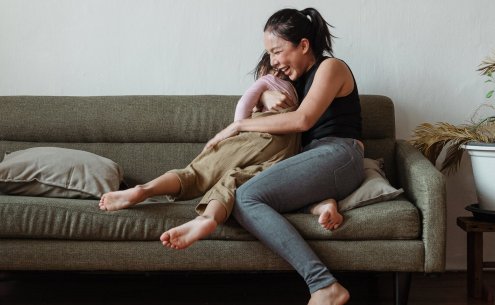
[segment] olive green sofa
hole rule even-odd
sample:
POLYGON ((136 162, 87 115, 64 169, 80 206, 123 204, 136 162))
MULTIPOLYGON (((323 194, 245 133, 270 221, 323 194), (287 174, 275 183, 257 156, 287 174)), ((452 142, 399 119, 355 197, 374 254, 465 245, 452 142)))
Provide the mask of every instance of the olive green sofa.
MULTIPOLYGON (((207 238, 182 251, 164 248, 158 240, 163 231, 195 217, 194 201, 169 203, 163 198, 155 198, 125 211, 106 212, 98 209, 98 200, 0 195, 0 271, 144 271, 267 271, 292 270, 289 264, 266 248, 231 219, 207 238)), ((88 151, 113 160, 123 168, 125 180, 130 186, 148 181, 169 169, 184 167, 203 147, 205 142, 231 122, 238 96, 112 96, 90 97, 0 96, 0 154, 37 146, 54 146, 88 151)), ((388 97, 362 94, 363 132, 367 158, 384 158, 386 175, 393 185, 404 189, 404 194, 395 199, 350 210, 344 213, 345 223, 334 232, 324 230, 318 225, 316 216, 296 212, 284 215, 296 227, 330 269, 336 271, 363 271, 392 272, 396 273, 396 304, 406 304, 410 272, 431 273, 443 272, 445 267, 446 210, 445 203, 445 184, 442 174, 406 141, 395 139, 394 104, 388 97)))

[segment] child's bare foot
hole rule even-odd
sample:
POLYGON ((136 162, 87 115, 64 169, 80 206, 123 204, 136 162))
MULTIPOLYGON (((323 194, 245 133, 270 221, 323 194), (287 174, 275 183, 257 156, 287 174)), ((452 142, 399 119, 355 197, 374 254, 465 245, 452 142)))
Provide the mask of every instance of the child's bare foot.
POLYGON ((199 216, 194 219, 188 222, 177 227, 171 229, 165 232, 161 235, 160 239, 163 245, 171 248, 178 249, 183 249, 188 247, 195 242, 200 239, 207 236, 215 230, 217 226, 217 222, 212 218, 201 216, 199 216))
POLYGON ((113 211, 127 208, 142 201, 146 199, 146 195, 144 189, 140 186, 136 186, 136 187, 129 189, 121 191, 110 192, 103 195, 100 200, 99 204, 99 208, 102 210, 113 211))
POLYGON ((308 305, 341 305, 347 303, 350 297, 349 293, 346 288, 345 288, 337 282, 329 286, 319 290, 311 294, 311 297, 308 305))
POLYGON ((319 215, 318 221, 322 227, 328 230, 332 230, 336 229, 340 226, 343 221, 343 217, 338 211, 337 202, 333 199, 328 199, 314 206, 311 210, 312 214, 319 215))

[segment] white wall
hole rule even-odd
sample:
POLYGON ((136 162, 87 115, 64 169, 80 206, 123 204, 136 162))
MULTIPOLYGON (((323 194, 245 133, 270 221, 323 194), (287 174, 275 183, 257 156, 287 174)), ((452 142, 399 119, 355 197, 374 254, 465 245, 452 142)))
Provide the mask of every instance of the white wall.
MULTIPOLYGON (((395 100, 398 137, 407 138, 418 123, 446 120, 456 123, 464 122, 483 99, 487 87, 475 69, 482 59, 495 49, 495 0, 425 0, 407 1, 392 0, 320 1, 208 0, 173 1, 143 0, 0 0, 0 95, 106 95, 175 94, 241 94, 252 81, 250 73, 262 51, 262 28, 268 16, 280 8, 293 6, 300 9, 314 5, 334 27, 336 55, 349 63, 357 79, 361 94, 385 94, 395 100)), ((476 201, 469 165, 467 161, 458 174, 448 178, 448 247, 447 268, 452 269, 465 269, 465 233, 454 225, 457 215, 469 215, 463 207, 476 201)), ((487 259, 495 257, 495 239, 486 235, 487 259)))

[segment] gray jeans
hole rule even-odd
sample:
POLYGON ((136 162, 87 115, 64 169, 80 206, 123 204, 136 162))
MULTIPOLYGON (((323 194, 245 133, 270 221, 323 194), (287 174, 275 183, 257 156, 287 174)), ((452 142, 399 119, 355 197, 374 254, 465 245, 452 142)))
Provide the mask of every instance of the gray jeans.
POLYGON ((305 280, 311 293, 328 286, 337 281, 295 228, 280 214, 296 211, 323 200, 331 198, 338 200, 342 199, 359 187, 364 177, 363 166, 363 152, 356 140, 345 138, 327 137, 310 143, 297 155, 276 164, 252 178, 236 190, 236 204, 234 205, 233 216, 244 228, 260 240, 263 244, 286 260, 305 280))

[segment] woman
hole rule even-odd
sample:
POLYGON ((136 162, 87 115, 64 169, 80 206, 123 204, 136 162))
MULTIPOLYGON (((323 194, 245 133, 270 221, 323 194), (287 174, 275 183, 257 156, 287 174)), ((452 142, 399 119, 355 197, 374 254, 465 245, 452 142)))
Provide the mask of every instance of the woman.
MULTIPOLYGON (((269 117, 240 120, 231 124, 208 142, 206 148, 214 146, 221 141, 243 131, 254 131, 278 134, 302 132, 302 152, 271 167, 253 178, 237 189, 233 215, 240 224, 273 251, 288 261, 305 280, 311 293, 310 305, 323 304, 345 304, 349 298, 349 292, 340 285, 296 230, 280 213, 295 211, 328 198, 342 199, 360 186, 363 178, 363 161, 364 147, 361 141, 361 111, 357 87, 351 71, 343 61, 333 58, 332 39, 327 23, 315 9, 309 8, 303 10, 285 9, 278 11, 269 18, 264 28, 264 44, 274 69, 290 78, 295 84, 301 103, 296 111, 269 117)), ((264 104, 273 105, 269 100, 270 95, 263 94, 264 104)), ((284 108, 282 100, 268 108, 284 108)))

